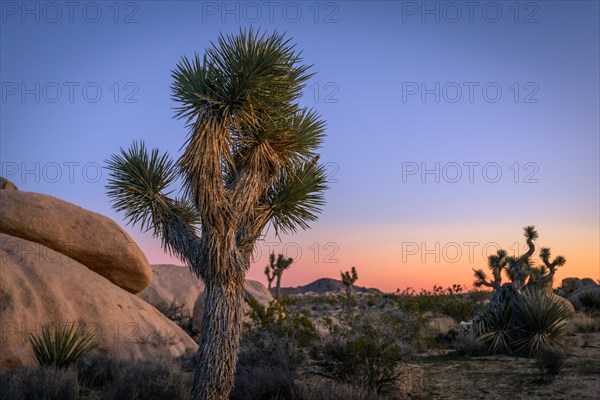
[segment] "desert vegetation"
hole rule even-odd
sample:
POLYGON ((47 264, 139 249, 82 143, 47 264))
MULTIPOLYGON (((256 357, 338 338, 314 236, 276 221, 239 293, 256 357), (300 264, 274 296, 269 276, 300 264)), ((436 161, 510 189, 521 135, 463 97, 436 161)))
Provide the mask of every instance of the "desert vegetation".
MULTIPOLYGON (((345 291, 320 295, 284 296, 265 307, 249 297, 231 399, 355 399, 504 398, 518 388, 530 398, 558 399, 573 390, 582 398, 591 398, 596 387, 600 350, 600 309, 593 305, 556 322, 554 312, 561 313, 560 305, 544 292, 526 292, 510 314, 525 321, 517 333, 509 330, 504 347, 498 347, 498 339, 490 340, 490 327, 480 335, 475 333, 477 320, 487 314, 495 293, 488 291, 465 291, 461 284, 416 292, 410 288, 392 293, 356 294, 354 303, 349 308, 345 291), (579 382, 577 389, 571 387, 574 381, 579 382)), ((47 364, 43 366, 14 369, 0 376, 0 390, 16 399, 191 399, 195 355, 191 353, 177 360, 126 362, 93 351, 79 356, 69 365, 47 364), (36 382, 36 390, 28 382, 36 382)), ((71 329, 71 341, 57 341, 59 348, 89 338, 84 331, 71 329)), ((182 321, 178 307, 171 306, 169 315, 176 321, 182 321)))
MULTIPOLYGON (((107 326, 130 326, 141 335, 106 338, 86 330, 85 323, 43 324, 40 331, 27 333, 28 352, 25 356, 16 339, 17 329, 10 334, 13 346, 0 378, 0 393, 10 399, 80 399, 325 400, 463 399, 468 398, 502 399, 520 396, 533 399, 594 398, 600 388, 600 286, 589 279, 568 278, 554 291, 556 271, 566 265, 566 258, 538 245, 539 235, 534 226, 523 227, 526 251, 512 256, 503 248, 487 258, 487 269, 474 269, 472 285, 456 284, 417 291, 409 287, 392 293, 358 287, 358 269, 340 271, 339 280, 322 278, 320 293, 282 286, 282 277, 295 260, 272 252, 264 269, 268 287, 246 278, 254 249, 270 226, 278 237, 311 227, 325 205, 326 171, 318 153, 325 137, 325 122, 315 110, 299 103, 312 72, 286 34, 265 34, 250 28, 233 35, 221 35, 202 56, 182 57, 171 73, 172 99, 176 102, 175 117, 183 121, 188 132, 178 160, 137 140, 105 161, 109 174, 105 190, 114 210, 123 214, 127 223, 160 238, 162 248, 185 264, 186 276, 152 286, 153 276, 168 269, 152 268, 137 246, 128 256, 129 237, 117 225, 52 197, 18 193, 15 185, 2 200, 15 210, 3 220, 14 243, 47 245, 72 261, 48 268, 47 260, 27 263, 3 247, 3 257, 10 261, 12 284, 2 299, 29 304, 17 291, 33 275, 45 286, 27 286, 28 293, 42 292, 53 300, 72 288, 82 299, 89 289, 107 296, 104 303, 91 302, 83 312, 71 302, 43 301, 61 311, 106 317, 107 326), (65 238, 46 238, 47 227, 56 224, 65 238), (18 214, 32 214, 39 223, 24 226, 18 214), (96 239, 101 245, 96 257, 88 257, 96 239), (113 244, 99 238, 122 238, 119 247, 113 244), (64 225, 59 225, 65 213, 72 214, 64 225), (64 247, 70 240, 77 243, 73 250, 64 247)), ((16 318, 13 305, 0 308, 16 318)), ((38 306, 38 314, 53 314, 38 306)))

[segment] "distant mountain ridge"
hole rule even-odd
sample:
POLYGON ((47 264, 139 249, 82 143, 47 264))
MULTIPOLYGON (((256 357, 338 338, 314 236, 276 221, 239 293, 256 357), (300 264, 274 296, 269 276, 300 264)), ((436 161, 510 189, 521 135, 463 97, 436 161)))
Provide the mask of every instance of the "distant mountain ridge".
MULTIPOLYGON (((322 278, 306 285, 295 287, 281 287, 280 291, 282 295, 295 295, 304 294, 310 292, 320 295, 336 293, 341 293, 344 289, 344 285, 341 280, 338 280, 330 278, 322 278)), ((373 288, 367 288, 355 285, 353 287, 354 293, 369 293, 373 294, 378 293, 382 293, 379 289, 373 288)))

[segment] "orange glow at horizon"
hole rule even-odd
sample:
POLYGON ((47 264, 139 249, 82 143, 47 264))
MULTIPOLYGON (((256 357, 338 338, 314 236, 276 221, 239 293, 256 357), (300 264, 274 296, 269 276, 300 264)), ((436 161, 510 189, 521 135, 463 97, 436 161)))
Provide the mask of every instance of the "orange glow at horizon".
MULTIPOLYGON (((478 227, 463 228, 405 227, 401 229, 383 226, 373 227, 346 226, 337 228, 323 227, 277 240, 271 234, 258 244, 254 254, 255 258, 247 277, 267 284, 263 269, 268 262, 268 254, 272 251, 294 258, 295 262, 283 275, 282 285, 287 287, 305 285, 323 277, 340 279, 340 272, 356 266, 359 277, 356 285, 377 288, 385 292, 393 292, 399 288, 430 289, 435 285, 446 287, 456 283, 470 289, 473 282, 473 268, 482 268, 488 273, 486 256, 495 253, 498 248, 504 248, 511 255, 525 252, 525 243, 521 228, 510 226, 500 227, 492 231, 478 227), (364 240, 356 240, 356 232, 378 232, 364 240)), ((568 262, 555 273, 554 287, 560 286, 562 279, 568 277, 589 277, 595 280, 600 279, 600 262, 599 233, 594 227, 536 226, 540 235, 536 243, 536 254, 533 258, 537 263, 541 262, 537 256, 540 247, 550 247, 553 257, 562 254, 568 262)), ((158 243, 145 238, 139 242, 151 264, 166 263, 183 264, 178 260, 172 259, 158 247, 158 243)))

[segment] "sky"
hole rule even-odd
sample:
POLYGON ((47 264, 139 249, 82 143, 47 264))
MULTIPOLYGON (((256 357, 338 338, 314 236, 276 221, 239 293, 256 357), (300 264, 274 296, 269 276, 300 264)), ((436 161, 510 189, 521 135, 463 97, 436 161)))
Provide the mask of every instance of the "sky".
POLYGON ((523 226, 536 225, 540 244, 568 261, 556 274, 557 282, 568 276, 600 278, 600 3, 595 1, 472 2, 408 1, 289 1, 225 2, 221 1, 43 2, 1 1, 0 73, 1 77, 0 144, 1 173, 23 190, 48 194, 112 218, 124 228, 142 248, 151 263, 180 263, 161 251, 159 240, 124 223, 123 216, 112 210, 105 188, 108 173, 103 168, 110 155, 138 140, 178 158, 187 133, 183 121, 174 118, 170 73, 182 57, 204 52, 219 36, 252 26, 266 32, 286 32, 316 74, 308 83, 300 103, 316 108, 328 125, 320 160, 327 165, 329 187, 322 213, 310 230, 275 238, 271 228, 257 245, 248 278, 267 282, 263 272, 271 250, 296 259, 282 279, 283 286, 303 285, 322 277, 339 278, 339 273, 356 265, 359 285, 390 291, 408 287, 429 289, 434 285, 473 284, 472 268, 485 268, 487 256, 502 246, 512 255, 524 252, 523 226))

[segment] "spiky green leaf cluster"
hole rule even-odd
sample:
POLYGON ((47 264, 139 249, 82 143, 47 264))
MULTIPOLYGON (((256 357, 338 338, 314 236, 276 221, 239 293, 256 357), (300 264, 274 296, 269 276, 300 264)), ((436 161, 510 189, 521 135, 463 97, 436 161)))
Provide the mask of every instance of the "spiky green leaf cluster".
POLYGON ((185 259, 188 254, 185 250, 195 243, 190 243, 190 238, 194 238, 196 231, 195 227, 199 222, 199 215, 190 202, 185 199, 171 198, 172 191, 168 188, 176 181, 178 172, 176 165, 165 152, 162 156, 156 148, 148 153, 144 141, 134 142, 128 150, 120 149, 120 154, 113 154, 106 164, 109 174, 107 185, 107 194, 111 198, 113 207, 117 211, 124 212, 127 222, 133 225, 139 224, 142 230, 152 230, 154 236, 161 238, 164 247, 173 254, 185 259))
POLYGON ((55 326, 53 332, 51 332, 50 324, 43 324, 40 335, 30 334, 29 339, 35 360, 38 366, 52 366, 58 368, 66 368, 77 361, 96 347, 94 341, 95 335, 90 332, 86 333, 83 326, 73 323, 62 327, 55 326))
MULTIPOLYGON (((195 152, 203 150, 221 159, 219 170, 229 188, 233 188, 241 182, 238 178, 244 169, 259 171, 264 178, 263 184, 271 186, 281 173, 293 175, 316 156, 315 152, 323 142, 325 125, 316 111, 299 105, 298 101, 306 82, 312 75, 308 72, 311 66, 301 64, 302 56, 283 34, 276 33, 269 35, 251 30, 240 30, 240 35, 221 35, 216 43, 207 50, 204 57, 194 56, 192 61, 185 56, 172 73, 174 81, 172 85, 173 99, 180 104, 175 116, 185 119, 190 127, 187 148, 193 151, 184 155, 180 161, 188 191, 195 199, 199 195, 195 187, 197 178, 203 169, 212 169, 208 159, 201 160, 195 152)), ((312 173, 321 172, 315 168, 312 173)))
POLYGON ((486 310, 482 317, 482 325, 479 339, 486 343, 488 349, 492 354, 503 353, 511 353, 512 341, 511 335, 514 329, 513 314, 514 310, 512 302, 505 301, 492 308, 486 310))
POLYGON ((519 352, 529 356, 537 356, 545 346, 555 347, 559 349, 563 347, 569 327, 568 320, 571 316, 569 308, 566 304, 567 300, 561 297, 552 295, 542 290, 530 290, 520 297, 518 302, 515 303, 517 311, 522 319, 523 323, 519 328, 522 337, 515 341, 515 345, 519 352))
MULTIPOLYGON (((177 104, 175 116, 185 120, 189 130, 182 155, 176 163, 157 150, 147 151, 142 141, 112 157, 106 162, 110 174, 107 187, 114 209, 125 212, 126 221, 143 229, 151 229, 155 235, 162 238, 164 247, 196 268, 196 273, 201 276, 207 257, 225 258, 227 253, 218 247, 233 237, 242 254, 249 254, 266 225, 272 224, 277 234, 295 232, 298 228, 307 229, 321 211, 327 186, 324 167, 318 164, 318 150, 324 139, 325 123, 316 111, 300 105, 299 100, 306 82, 312 75, 309 71, 311 66, 302 64, 302 56, 284 35, 276 32, 270 35, 251 29, 241 29, 238 35, 221 35, 202 56, 183 57, 172 72, 172 95, 177 104), (174 198, 170 189, 180 177, 182 185, 182 198, 174 198)), ((222 260, 214 260, 218 264, 227 264, 222 260)))
POLYGON ((277 233, 294 233, 298 228, 307 229, 310 223, 316 220, 317 216, 325 202, 322 194, 327 187, 324 167, 311 162, 303 165, 298 170, 287 170, 282 173, 274 184, 269 188, 264 205, 269 211, 271 221, 277 233))

